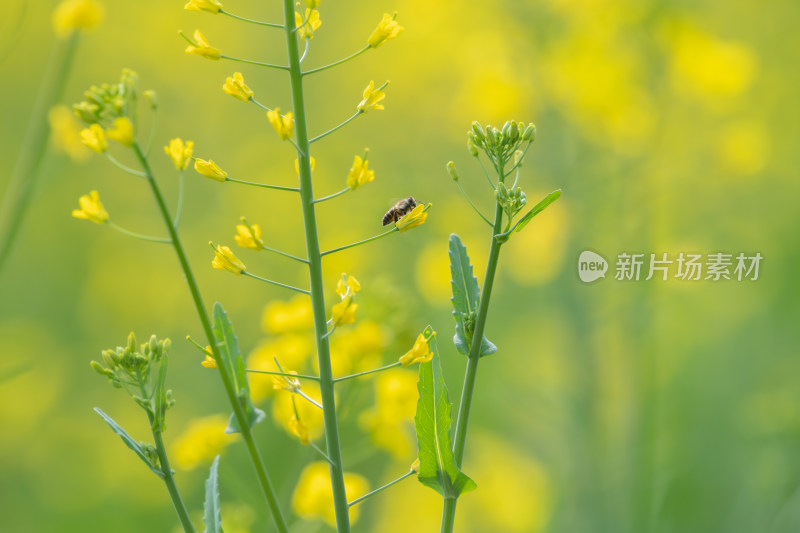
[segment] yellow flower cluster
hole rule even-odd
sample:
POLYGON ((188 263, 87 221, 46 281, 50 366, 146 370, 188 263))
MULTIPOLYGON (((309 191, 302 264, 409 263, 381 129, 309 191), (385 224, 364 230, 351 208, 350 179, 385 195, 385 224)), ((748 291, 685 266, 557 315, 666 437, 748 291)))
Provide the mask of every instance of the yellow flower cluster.
MULTIPOLYGON (((323 520, 332 527, 336 525, 332 490, 330 484, 329 464, 320 461, 309 464, 302 472, 292 498, 292 507, 295 513, 303 519, 312 520, 323 520)), ((354 473, 344 472, 344 478, 345 490, 350 501, 366 494, 369 490, 369 483, 364 477, 354 473)), ((350 508, 349 514, 351 523, 355 523, 358 519, 359 507, 355 506, 350 508)))
POLYGON ((358 305, 354 303, 355 295, 361 288, 360 283, 352 276, 343 274, 337 285, 337 292, 342 300, 332 307, 332 322, 334 326, 355 323, 355 315, 358 305))

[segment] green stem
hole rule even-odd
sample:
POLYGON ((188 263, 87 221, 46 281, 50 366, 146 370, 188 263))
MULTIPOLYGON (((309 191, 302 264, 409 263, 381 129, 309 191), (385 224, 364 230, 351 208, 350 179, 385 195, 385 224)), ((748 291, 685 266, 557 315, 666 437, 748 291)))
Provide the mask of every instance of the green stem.
POLYGON ((236 15, 223 9, 219 9, 219 13, 227 15, 235 19, 259 25, 270 27, 283 29, 285 27, 280 24, 259 21, 247 18, 236 15))
POLYGON ((247 368, 245 372, 264 374, 271 375, 288 377, 302 379, 307 379, 317 381, 320 379, 316 376, 299 374, 293 374, 285 372, 269 371, 257 369, 251 369, 247 368))
POLYGON ((307 127, 303 87, 303 75, 300 64, 297 40, 292 29, 295 25, 294 18, 294 6, 292 0, 284 0, 284 19, 290 79, 295 123, 299 170, 300 192, 309 270, 310 285, 317 351, 327 455, 330 459, 330 473, 337 529, 337 533, 349 533, 350 527, 336 411, 329 342, 326 336, 327 324, 322 277, 322 263, 318 238, 310 162, 310 144, 307 127))
POLYGON ((348 186, 346 188, 333 194, 314 200, 314 203, 320 203, 337 197, 350 191, 351 190, 348 186))
MULTIPOLYGON (((484 332, 495 274, 498 262, 500 249, 502 244, 493 236, 499 233, 502 226, 503 210, 499 203, 496 203, 495 220, 492 232, 492 237, 486 271, 470 349, 458 416, 456 426, 453 452, 456 463, 460 468, 463 459, 468 425, 484 332)), ((456 499, 445 499, 443 511, 441 533, 452 533, 455 517, 456 499)))
MULTIPOLYGON (((152 431, 156 449, 159 460, 164 482, 166 486, 173 504, 185 533, 194 533, 194 528, 191 522, 188 511, 182 499, 174 479, 167 455, 160 427, 152 431)), ((148 413, 150 420, 151 428, 153 424, 153 415, 148 413)))
POLYGON ((388 488, 414 474, 415 472, 414 470, 410 470, 409 472, 390 482, 350 502, 347 506, 352 506, 388 488))
POLYGON ((343 127, 365 112, 358 110, 352 116, 337 126, 311 139, 309 143, 315 142, 321 139, 343 127))
POLYGON ((59 99, 66 83, 77 45, 79 32, 75 32, 67 40, 58 40, 55 44, 45 71, 23 141, 19 150, 19 156, 10 177, 6 191, 0 204, 0 271, 9 256, 33 195, 38 169, 46 150, 49 131, 47 116, 50 109, 59 99))
POLYGON ((105 151, 104 154, 109 160, 113 164, 122 170, 132 175, 140 177, 145 177, 144 173, 133 169, 125 165, 112 156, 108 151, 105 151))
POLYGON ((286 66, 257 61, 244 59, 225 55, 221 55, 220 58, 253 65, 262 66, 275 69, 284 70, 289 70, 286 66))
MULTIPOLYGON (((145 156, 138 145, 134 145, 134 150, 145 173, 168 231, 186 281, 189 287, 193 302, 208 342, 216 361, 222 360, 216 338, 214 334, 209 316, 205 307, 196 281, 176 229, 173 224, 166 204, 145 156)), ((263 493, 277 527, 281 533, 288 533, 288 526, 280 508, 275 491, 272 486, 263 460, 255 443, 247 417, 241 404, 237 397, 232 378, 226 365, 217 365, 227 395, 252 461, 263 493)))
POLYGON ((460 191, 464 197, 468 202, 476 213, 488 224, 491 226, 492 222, 481 212, 473 202, 464 189, 458 180, 455 181, 460 191))
POLYGON ((374 369, 362 372, 341 377, 334 379, 334 383, 358 377, 371 374, 390 369, 396 367, 403 365, 398 361, 389 365, 374 369))
POLYGON ((347 57, 325 66, 310 70, 302 73, 303 76, 323 71, 341 64, 355 58, 371 48, 368 44, 366 47, 351 55, 347 57))
POLYGON ((278 254, 305 264, 309 264, 307 260, 287 253, 273 248, 262 245, 262 249, 271 252, 278 254))
POLYGON ((383 233, 355 243, 353 243, 329 250, 321 253, 321 256, 329 255, 330 254, 347 249, 367 243, 373 241, 391 234, 399 230, 396 226, 388 231, 383 233))
POLYGON ((282 186, 266 184, 259 183, 242 180, 226 177, 224 181, 228 181, 248 185, 252 186, 277 190, 295 192, 299 192, 299 189, 294 187, 282 186))
POLYGON ((132 232, 110 221, 106 222, 109 227, 121 233, 134 238, 150 242, 163 243, 168 244, 172 242, 166 238, 161 238, 148 236, 132 232))
POLYGON ((304 294, 310 294, 309 291, 275 281, 255 275, 245 270, 241 272, 241 274, 264 282, 281 287, 298 292, 304 294))
POLYGON ((178 198, 175 217, 174 221, 174 225, 176 228, 179 226, 182 213, 184 194, 184 171, 182 168, 179 172, 178 182, 179 180, 178 198))

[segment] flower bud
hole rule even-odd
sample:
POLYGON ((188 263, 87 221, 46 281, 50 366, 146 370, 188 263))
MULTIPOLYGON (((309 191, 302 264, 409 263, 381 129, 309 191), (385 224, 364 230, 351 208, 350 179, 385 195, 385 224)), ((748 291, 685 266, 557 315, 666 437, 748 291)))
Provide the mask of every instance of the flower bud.
MULTIPOLYGON (((476 137, 478 141, 482 141, 484 140, 486 136, 483 129, 477 121, 472 123, 472 130, 476 137)), ((480 142, 479 142, 475 144, 480 144, 480 142)))
POLYGON ((115 352, 112 350, 102 350, 102 357, 104 362, 109 369, 114 369, 117 365, 119 359, 115 360, 115 352))
POLYGON ((147 100, 150 106, 151 110, 156 110, 159 106, 159 102, 157 94, 154 90, 145 90, 143 93, 144 98, 147 100))
POLYGON ((135 353, 137 347, 136 340, 134 332, 131 332, 128 337, 127 350, 132 353, 135 353))
POLYGON ((533 141, 535 138, 536 128, 534 124, 530 123, 526 128, 522 136, 522 141, 533 141))
POLYGON ((456 170, 455 165, 453 161, 449 161, 446 165, 447 172, 448 172, 453 181, 458 181, 459 177, 459 176, 456 170))
POLYGON ((99 362, 92 360, 90 363, 91 368, 95 370, 98 374, 105 376, 108 376, 111 372, 104 367, 99 362))
POLYGON ((468 135, 468 149, 473 157, 478 157, 478 149, 473 139, 474 135, 471 131, 468 135))

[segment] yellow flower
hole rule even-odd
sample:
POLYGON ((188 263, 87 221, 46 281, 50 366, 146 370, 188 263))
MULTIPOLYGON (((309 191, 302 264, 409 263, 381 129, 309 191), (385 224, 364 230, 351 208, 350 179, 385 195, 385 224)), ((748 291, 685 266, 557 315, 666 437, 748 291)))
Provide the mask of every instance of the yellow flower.
POLYGON ((222 88, 224 92, 247 103, 254 94, 252 90, 246 85, 240 72, 235 72, 232 77, 227 77, 225 83, 222 88))
POLYGON ((103 14, 102 7, 92 0, 67 0, 60 3, 56 8, 53 13, 52 21, 55 33, 60 37, 67 37, 75 30, 92 28, 98 24, 102 18, 103 14))
POLYGON ((364 113, 371 109, 380 110, 384 109, 383 105, 378 102, 382 101, 385 97, 385 93, 380 89, 375 89, 374 81, 372 80, 363 92, 363 100, 358 104, 357 108, 360 112, 364 113))
POLYGON ((190 0, 184 7, 185 10, 198 11, 207 11, 213 13, 217 13, 224 7, 218 0, 190 0))
MULTIPOLYGON (((284 390, 293 393, 302 387, 298 378, 290 378, 287 376, 273 376, 273 388, 276 390, 284 390)), ((284 373, 296 375, 297 371, 288 370, 284 370, 284 373)))
POLYGON ((355 190, 360 186, 374 180, 374 170, 370 170, 368 167, 368 162, 366 158, 362 159, 359 155, 355 155, 353 165, 350 170, 347 177, 347 185, 351 190, 355 190))
POLYGON ((98 192, 94 190, 88 195, 84 195, 79 198, 80 209, 74 210, 71 212, 73 217, 81 219, 87 219, 98 224, 103 224, 109 219, 109 215, 100 201, 98 192))
POLYGON ((123 145, 129 147, 134 145, 134 138, 133 125, 129 117, 119 117, 115 119, 112 127, 106 130, 107 137, 118 142, 123 145))
POLYGON ((426 338, 424 334, 420 334, 417 338, 411 350, 399 358, 400 363, 404 366, 408 366, 414 363, 424 363, 429 361, 432 359, 433 355, 429 347, 429 337, 426 338))
POLYGON ((206 160, 195 158, 194 168, 198 173, 202 175, 223 183, 226 181, 227 172, 223 171, 218 165, 211 160, 206 161, 206 160))
POLYGON ((265 331, 271 334, 279 334, 310 329, 313 325, 313 317, 311 300, 307 296, 299 295, 287 302, 276 300, 267 304, 264 310, 262 321, 263 327, 265 331))
POLYGON ((213 60, 219 60, 221 56, 221 53, 219 49, 211 47, 203 35, 199 30, 195 30, 193 37, 195 41, 186 48, 185 52, 190 54, 197 55, 213 60))
POLYGON ((420 225, 426 221, 427 217, 427 213, 423 204, 418 204, 413 210, 396 222, 396 227, 398 227, 399 231, 403 232, 420 225))
POLYGON ((355 294, 361 290, 361 286, 357 279, 351 275, 347 275, 343 273, 339 280, 337 284, 337 294, 343 299, 349 294, 355 294))
POLYGON ((312 8, 307 8, 305 12, 305 18, 301 16, 298 12, 295 12, 296 27, 298 28, 297 32, 301 39, 312 39, 316 30, 321 26, 319 11, 312 8), (304 20, 308 21, 303 25, 304 20))
POLYGON ((236 274, 240 274, 246 270, 246 266, 233 254, 229 247, 225 246, 214 245, 210 243, 214 249, 215 253, 215 257, 212 261, 213 268, 223 270, 227 270, 236 274))
MULTIPOLYGON (((322 410, 305 399, 289 391, 277 393, 273 403, 272 413, 274 421, 290 434, 302 438, 295 430, 301 428, 295 426, 301 424, 310 441, 320 438, 324 431, 324 420, 322 410)), ((304 393, 319 403, 321 397, 319 387, 315 384, 307 382, 303 389, 304 393)))
POLYGON ((216 362, 216 360, 211 356, 212 355, 206 354, 204 359, 201 363, 202 366, 206 368, 214 369, 218 368, 216 362))
POLYGON ((275 130, 284 141, 291 137, 293 129, 293 113, 289 112, 281 116, 279 107, 267 112, 267 118, 275 130))
MULTIPOLYGON (((309 464, 302 472, 292 498, 292 507, 295 513, 302 518, 323 520, 331 526, 335 528, 335 512, 333 504, 333 495, 330 483, 329 465, 325 462, 320 461, 309 464)), ((345 490, 349 500, 353 500, 366 494, 369 490, 369 483, 364 477, 357 474, 345 472, 344 477, 345 490)), ((356 523, 359 513, 359 506, 354 506, 349 508, 350 523, 356 523)))
POLYGON ((398 35, 404 28, 400 26, 396 21, 397 15, 397 11, 392 15, 384 14, 382 19, 370 36, 368 40, 369 47, 376 48, 388 40, 392 39, 398 35))
POLYGON ((207 417, 193 420, 183 432, 177 436, 174 442, 171 457, 178 468, 185 470, 190 470, 202 464, 209 464, 216 455, 220 454, 225 447, 237 439, 238 434, 226 434, 227 418, 221 415, 214 415, 207 417))
POLYGON ((262 233, 259 225, 255 224, 251 225, 244 223, 236 226, 237 234, 233 237, 238 245, 245 248, 251 248, 256 250, 260 250, 263 248, 264 244, 261 238, 262 233))
POLYGON ((348 296, 332 307, 332 317, 333 325, 343 325, 350 324, 355 322, 355 315, 358 305, 352 302, 351 296, 348 296))
MULTIPOLYGON (((310 166, 312 173, 315 171, 316 162, 314 157, 312 155, 310 158, 310 166)), ((297 174, 299 175, 299 163, 298 159, 295 159, 295 169, 297 174)))
POLYGON ((300 441, 304 445, 309 445, 311 441, 308 429, 294 414, 288 422, 288 426, 292 434, 296 436, 300 441))
POLYGON ((98 124, 92 124, 89 128, 85 128, 80 132, 81 142, 86 146, 95 152, 102 153, 107 150, 107 142, 103 128, 98 124))
POLYGON ((412 464, 410 468, 412 472, 413 471, 418 474, 419 474, 420 468, 420 460, 418 457, 412 464))
POLYGON ((181 138, 176 138, 171 140, 169 145, 164 147, 164 151, 172 160, 177 170, 181 170, 186 169, 192 157, 193 151, 193 141, 188 141, 184 142, 181 138))

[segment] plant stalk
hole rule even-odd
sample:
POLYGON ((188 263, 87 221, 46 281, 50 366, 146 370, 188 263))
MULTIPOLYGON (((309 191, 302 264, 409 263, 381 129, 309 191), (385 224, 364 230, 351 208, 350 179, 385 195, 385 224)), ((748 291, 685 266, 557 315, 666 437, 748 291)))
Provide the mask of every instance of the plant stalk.
MULTIPOLYGON (((195 531, 190 519, 189 514, 181 497, 173 476, 166 452, 165 446, 163 441, 161 429, 157 428, 152 431, 155 445, 164 481, 175 509, 177 513, 182 526, 186 533, 193 533, 195 531)), ((153 416, 148 413, 151 426, 153 425, 153 416)))
POLYGON ((302 73, 296 35, 292 31, 295 27, 293 0, 284 0, 284 20, 296 137, 296 141, 299 169, 299 183, 309 270, 310 286, 318 358, 319 376, 327 454, 330 459, 330 473, 337 529, 337 533, 349 533, 350 528, 347 497, 344 482, 340 443, 334 396, 334 388, 327 331, 327 324, 322 277, 322 262, 317 231, 310 163, 310 147, 305 110, 302 73))
MULTIPOLYGON (((171 240, 185 277, 203 329, 216 361, 220 361, 219 348, 212 328, 210 319, 200 294, 199 289, 176 229, 173 224, 168 209, 146 158, 137 143, 133 148, 140 163, 145 172, 158 206, 170 235, 171 240)), ((276 494, 271 484, 265 465, 256 445, 246 415, 234 389, 232 377, 224 365, 217 365, 227 395, 241 429, 241 434, 253 462, 260 485, 277 527, 281 533, 288 533, 288 526, 279 506, 276 494)))
MULTIPOLYGON (((493 284, 499 257, 500 248, 503 244, 493 237, 500 232, 502 226, 503 212, 501 205, 497 202, 491 244, 483 286, 470 349, 458 416, 456 426, 454 446, 454 456, 456 463, 460 468, 463 458, 470 412, 472 402, 484 332, 493 284)), ((452 533, 454 525, 457 499, 446 498, 444 502, 441 529, 441 533, 452 533)))

